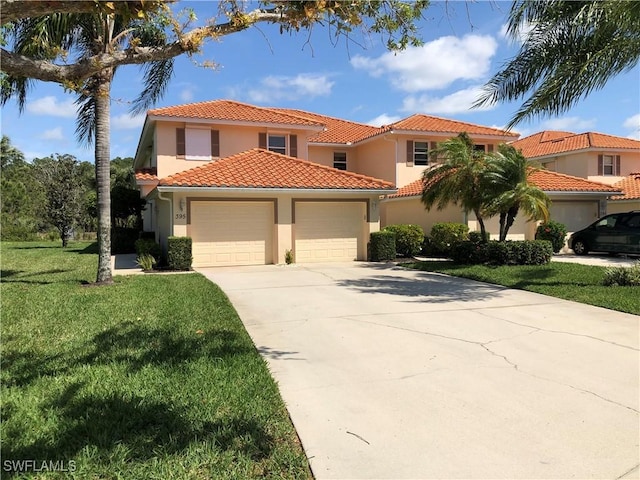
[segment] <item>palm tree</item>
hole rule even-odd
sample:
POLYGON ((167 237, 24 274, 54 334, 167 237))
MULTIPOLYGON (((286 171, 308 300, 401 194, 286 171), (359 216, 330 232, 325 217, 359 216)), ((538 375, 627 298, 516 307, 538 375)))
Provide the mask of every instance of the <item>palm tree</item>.
MULTIPOLYGON (((163 45, 167 40, 160 24, 144 22, 119 15, 97 12, 78 14, 54 14, 16 22, 13 32, 15 43, 14 52, 37 59, 52 59, 59 55, 59 49, 77 54, 77 63, 89 58, 123 49, 126 42, 135 37, 137 46, 146 47, 163 45)), ((78 116, 76 122, 76 133, 79 140, 94 145, 98 214, 98 241, 99 245, 97 283, 112 283, 111 258, 110 140, 110 119, 111 85, 117 67, 107 67, 84 80, 81 85, 72 86, 79 92, 76 102, 78 106, 78 116)), ((136 113, 144 110, 162 96, 173 72, 173 58, 145 63, 145 72, 142 92, 134 102, 132 111, 136 113)), ((2 99, 4 103, 11 97, 16 97, 21 111, 24 106, 29 82, 26 78, 8 75, 2 89, 2 99)))
POLYGON ((521 121, 539 115, 555 115, 565 112, 592 91, 600 89, 613 77, 625 71, 630 71, 638 64, 640 48, 640 1, 570 1, 548 0, 540 1, 518 0, 512 4, 508 26, 508 33, 515 42, 524 33, 525 39, 517 55, 489 80, 475 106, 526 99, 507 126, 509 129, 521 121))
POLYGON ((528 182, 528 177, 535 169, 531 167, 525 157, 511 145, 500 144, 497 152, 489 155, 489 170, 487 175, 488 185, 492 197, 488 202, 485 211, 489 215, 499 214, 500 229, 499 236, 499 241, 505 241, 509 230, 513 224, 517 215, 521 211, 528 215, 528 220, 539 220, 548 221, 550 201, 547 195, 537 187, 528 182))
POLYGON ((486 230, 484 222, 484 208, 486 204, 488 191, 485 186, 487 181, 487 158, 485 152, 476 150, 472 141, 466 133, 462 133, 455 137, 439 144, 437 149, 431 151, 430 155, 444 161, 424 171, 423 178, 424 186, 421 199, 428 211, 435 205, 440 211, 452 203, 461 207, 467 212, 471 211, 475 214, 481 229, 482 238, 486 239, 486 230))

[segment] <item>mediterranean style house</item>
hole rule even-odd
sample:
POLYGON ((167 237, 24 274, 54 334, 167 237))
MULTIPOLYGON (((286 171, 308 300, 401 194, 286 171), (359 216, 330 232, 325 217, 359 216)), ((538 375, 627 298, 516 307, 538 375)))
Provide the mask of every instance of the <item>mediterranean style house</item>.
MULTIPOLYGON (((476 222, 454 205, 442 212, 424 210, 419 199, 422 172, 430 166, 429 152, 437 143, 463 132, 468 133, 478 148, 490 153, 501 143, 515 140, 518 135, 498 129, 420 114, 413 115, 390 125, 376 127, 295 109, 260 107, 230 100, 217 100, 155 109, 147 113, 135 157, 136 180, 142 196, 149 202, 143 218, 145 230, 155 232, 157 239, 165 249, 168 236, 191 236, 193 241, 194 266, 244 265, 283 263, 289 254, 299 263, 335 261, 366 260, 369 234, 388 224, 409 223, 422 225, 427 234, 435 221, 467 222, 473 230, 476 222)), ((612 186, 551 172, 540 172, 539 184, 552 194, 601 205, 608 196, 622 192, 612 186)), ((531 238, 534 226, 522 222, 512 228, 516 236, 531 238)))

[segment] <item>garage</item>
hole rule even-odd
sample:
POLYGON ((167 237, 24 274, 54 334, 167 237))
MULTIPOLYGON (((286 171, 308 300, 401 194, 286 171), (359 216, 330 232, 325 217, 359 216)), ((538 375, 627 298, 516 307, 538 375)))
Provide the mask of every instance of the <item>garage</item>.
POLYGON ((598 201, 562 201, 554 200, 551 205, 550 214, 552 220, 562 223, 566 226, 568 232, 574 232, 583 228, 594 222, 598 217, 598 201))
POLYGON ((193 256, 193 266, 198 267, 244 265, 260 265, 273 263, 274 202, 240 201, 198 201, 191 204, 190 218, 193 256))
POLYGON ((361 201, 355 202, 295 202, 294 249, 296 262, 301 263, 353 261, 364 256, 365 246, 363 237, 364 225, 366 221, 366 203, 361 201))

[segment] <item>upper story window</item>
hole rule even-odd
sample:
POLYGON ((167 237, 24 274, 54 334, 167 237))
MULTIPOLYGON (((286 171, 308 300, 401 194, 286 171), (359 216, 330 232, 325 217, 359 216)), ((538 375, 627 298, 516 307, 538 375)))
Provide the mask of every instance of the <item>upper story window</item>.
POLYGON ((474 149, 475 151, 486 152, 486 146, 483 144, 474 144, 474 149))
POLYGON ((176 129, 176 157, 188 160, 208 161, 215 157, 219 157, 219 131, 206 128, 193 128, 188 127, 176 129))
POLYGON ((428 142, 416 141, 414 143, 414 150, 413 154, 414 160, 414 165, 423 166, 428 165, 428 154, 429 146, 428 142))
POLYGON ((297 136, 278 133, 265 133, 261 132, 259 135, 259 139, 258 143, 259 147, 265 149, 278 153, 295 157, 297 157, 297 136))
POLYGON ((620 174, 620 155, 598 155, 598 175, 607 176, 616 176, 620 174))
POLYGON ((340 170, 347 170, 347 157, 346 152, 334 152, 333 167, 340 170))

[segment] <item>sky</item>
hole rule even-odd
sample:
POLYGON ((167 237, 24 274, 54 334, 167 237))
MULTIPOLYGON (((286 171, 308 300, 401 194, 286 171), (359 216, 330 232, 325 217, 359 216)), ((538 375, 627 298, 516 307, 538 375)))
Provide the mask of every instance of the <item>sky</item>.
MULTIPOLYGON (((280 34, 276 26, 264 24, 207 43, 200 56, 176 58, 173 78, 157 107, 221 99, 229 99, 261 106, 295 108, 377 126, 391 123, 418 112, 498 128, 504 127, 518 107, 518 103, 502 104, 476 109, 470 108, 483 84, 507 61, 517 53, 520 44, 505 37, 510 1, 446 2, 433 1, 419 25, 424 45, 395 54, 387 51, 379 36, 355 35, 355 41, 335 40, 326 28, 317 27, 310 33, 280 34), (206 62, 215 62, 215 69, 201 66, 206 62)), ((53 83, 33 82, 24 111, 20 113, 13 99, 1 108, 1 130, 29 161, 56 153, 73 155, 81 161, 95 161, 92 147, 78 143, 75 137, 75 96, 53 83)), ((640 65, 614 78, 602 90, 592 93, 569 111, 557 117, 535 119, 519 124, 512 129, 523 137, 544 130, 560 130, 578 133, 592 131, 640 139, 640 65)), ((111 158, 134 156, 145 116, 129 114, 130 103, 141 92, 142 72, 138 65, 119 68, 112 89, 111 116, 111 158)), ((180 6, 193 8, 200 24, 214 16, 217 6, 211 0, 180 2, 180 6)))

